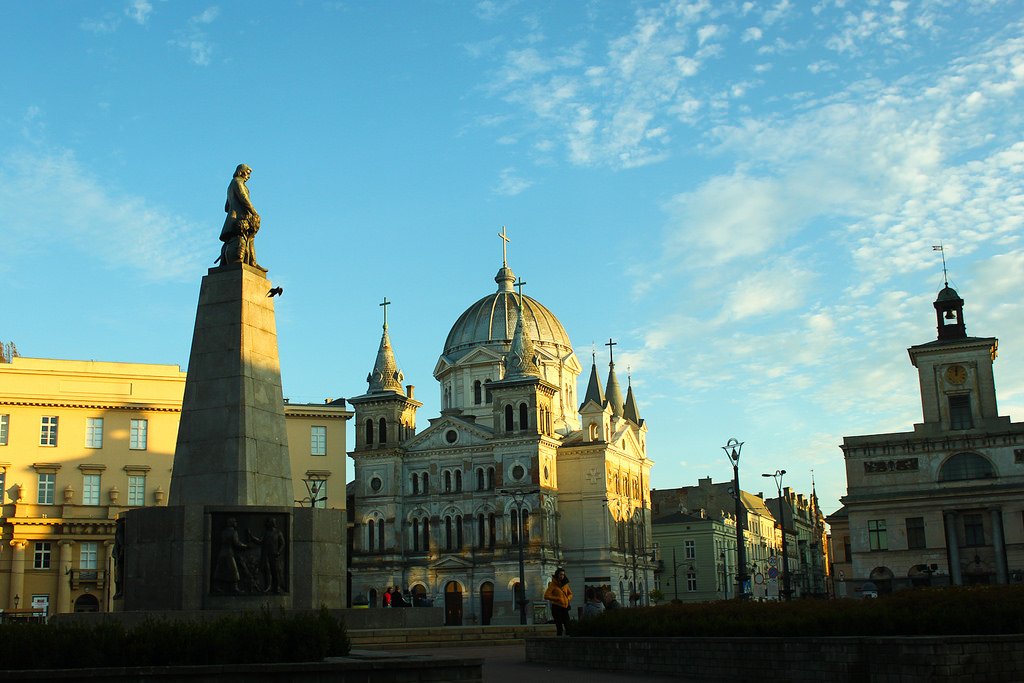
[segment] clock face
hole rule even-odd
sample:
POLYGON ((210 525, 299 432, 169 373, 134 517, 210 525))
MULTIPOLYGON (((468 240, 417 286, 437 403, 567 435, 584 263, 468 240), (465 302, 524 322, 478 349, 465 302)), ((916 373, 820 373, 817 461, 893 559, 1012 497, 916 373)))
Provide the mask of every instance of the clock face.
POLYGON ((961 384, 967 380, 967 370, 962 366, 958 365, 954 365, 947 368, 945 374, 947 380, 953 384, 961 384))

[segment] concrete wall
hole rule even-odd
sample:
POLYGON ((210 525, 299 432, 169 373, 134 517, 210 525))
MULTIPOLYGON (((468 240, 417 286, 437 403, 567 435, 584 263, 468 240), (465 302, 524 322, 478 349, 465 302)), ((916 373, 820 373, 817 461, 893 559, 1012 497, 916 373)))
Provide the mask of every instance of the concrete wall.
POLYGON ((885 681, 889 683, 934 682, 963 683, 1002 683, 1019 679, 1024 667, 1024 634, 998 636, 897 637, 875 638, 852 637, 834 638, 534 638, 525 640, 527 661, 558 666, 668 674, 690 683, 753 681, 760 683, 861 683, 865 681, 885 681))

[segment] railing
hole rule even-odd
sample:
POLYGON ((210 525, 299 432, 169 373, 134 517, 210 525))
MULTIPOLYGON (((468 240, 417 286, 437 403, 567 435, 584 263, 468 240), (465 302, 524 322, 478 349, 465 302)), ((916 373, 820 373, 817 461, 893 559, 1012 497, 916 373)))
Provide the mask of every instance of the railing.
POLYGON ((72 588, 76 589, 83 585, 88 585, 103 588, 105 585, 105 570, 99 569, 73 569, 71 572, 71 580, 72 588))

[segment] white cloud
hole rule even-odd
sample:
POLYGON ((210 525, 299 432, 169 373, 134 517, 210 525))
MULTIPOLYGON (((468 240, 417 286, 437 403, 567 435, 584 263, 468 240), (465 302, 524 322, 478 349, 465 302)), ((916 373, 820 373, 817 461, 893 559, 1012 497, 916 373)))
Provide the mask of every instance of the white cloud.
POLYGON ((748 27, 742 35, 742 42, 758 41, 762 39, 763 33, 762 29, 755 27, 748 27))
POLYGON ((125 14, 139 24, 145 24, 153 10, 152 4, 146 0, 129 0, 128 5, 125 9, 125 14))
POLYGON ((80 166, 70 150, 48 153, 19 151, 0 159, 0 214, 5 217, 5 248, 0 255, 0 267, 10 267, 8 261, 19 258, 18 254, 69 247, 79 252, 80 260, 110 268, 134 268, 153 280, 176 279, 194 275, 202 258, 196 240, 199 227, 141 197, 122 194, 109 190, 80 166))
POLYGON ((220 10, 218 6, 211 6, 195 17, 190 20, 195 23, 201 23, 205 24, 212 23, 219 15, 220 10))
POLYGON ((518 173, 516 169, 511 167, 501 170, 499 182, 493 191, 497 194, 508 196, 514 196, 519 194, 533 185, 533 181, 522 178, 518 173))

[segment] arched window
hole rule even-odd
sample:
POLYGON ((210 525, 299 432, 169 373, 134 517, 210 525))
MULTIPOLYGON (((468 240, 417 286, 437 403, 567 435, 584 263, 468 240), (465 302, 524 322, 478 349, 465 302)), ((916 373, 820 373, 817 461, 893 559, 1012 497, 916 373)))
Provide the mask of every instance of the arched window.
POLYGON ((489 467, 487 471, 487 490, 495 490, 495 467, 489 467))
POLYGON ((514 422, 514 408, 510 405, 506 405, 504 410, 505 422, 505 431, 509 432, 513 431, 514 427, 513 420, 514 422))
POLYGON ((384 444, 387 440, 387 426, 386 419, 382 417, 379 420, 379 443, 384 444))
POLYGON ((445 519, 445 549, 449 551, 453 550, 453 519, 448 515, 445 519))
POLYGON ((484 383, 485 389, 485 399, 487 404, 491 404, 493 401, 493 396, 491 390, 488 385, 492 380, 489 378, 487 378, 484 383))
POLYGON ((368 538, 367 550, 372 553, 375 549, 375 520, 371 519, 367 521, 367 540, 368 538))
POLYGON ((528 510, 523 509, 520 511, 521 519, 521 524, 523 539, 523 543, 525 544, 529 543, 530 537, 530 515, 528 510))
POLYGON ((455 470, 455 489, 457 493, 462 491, 462 470, 455 470))
POLYGON ((463 517, 460 515, 455 517, 456 533, 456 548, 460 550, 464 547, 464 534, 463 517))
POLYGON ((420 549, 420 523, 418 519, 414 518, 412 521, 412 550, 417 553, 420 549))
POLYGON ((430 523, 428 517, 424 517, 422 521, 422 546, 424 551, 430 551, 430 523))
POLYGON ((518 514, 518 510, 511 510, 509 519, 510 521, 510 541, 513 546, 518 546, 519 542, 520 534, 518 514))
POLYGON ((992 464, 982 456, 974 453, 959 453, 948 459, 940 468, 938 481, 951 481, 992 478, 996 476, 992 464))
POLYGON ((598 440, 598 425, 592 422, 589 426, 590 441, 594 442, 598 440))
POLYGON ((477 468, 477 490, 485 490, 485 476, 483 468, 477 468))
POLYGON ((486 519, 484 514, 480 513, 478 516, 477 533, 477 548, 484 548, 486 544, 486 519))
POLYGON ((520 429, 522 431, 527 431, 529 427, 529 409, 526 403, 521 403, 519 407, 520 429))
POLYGON ((418 495, 420 491, 419 482, 419 475, 415 473, 411 475, 412 485, 412 495, 418 495))
POLYGON ((423 494, 428 494, 430 489, 429 486, 429 476, 427 472, 423 472, 422 475, 422 485, 421 489, 423 494))
POLYGON ((488 547, 492 549, 494 548, 496 541, 496 517, 494 513, 490 513, 488 516, 488 547))
POLYGON ((377 520, 377 526, 378 542, 377 546, 379 551, 383 551, 385 548, 385 543, 384 532, 385 532, 383 520, 377 520))
POLYGON ((373 445, 374 428, 373 421, 371 418, 367 418, 365 425, 365 441, 367 445, 373 445))
POLYGON ((444 489, 445 492, 451 492, 452 488, 452 482, 451 471, 446 470, 443 475, 444 489))
POLYGON ((480 381, 476 380, 473 385, 474 399, 474 404, 479 406, 482 402, 482 385, 480 381))

